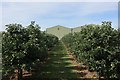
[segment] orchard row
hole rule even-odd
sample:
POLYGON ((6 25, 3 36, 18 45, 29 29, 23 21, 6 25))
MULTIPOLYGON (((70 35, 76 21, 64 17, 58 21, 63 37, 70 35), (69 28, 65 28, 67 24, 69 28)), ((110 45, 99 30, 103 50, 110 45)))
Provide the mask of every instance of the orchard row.
POLYGON ((35 22, 31 22, 31 24, 26 27, 22 27, 22 25, 18 24, 12 24, 6 25, 7 27, 5 32, 3 32, 2 45, 2 62, 3 66, 2 64, 3 70, 3 77, 8 75, 11 73, 9 72, 14 72, 14 70, 18 70, 18 80, 22 80, 22 71, 23 67, 28 71, 29 71, 33 68, 31 67, 36 61, 43 62, 47 59, 48 53, 49 50, 58 43, 58 38, 55 36, 48 34, 44 32, 40 31, 40 29, 39 25, 35 24, 35 22))
POLYGON ((96 71, 98 73, 99 77, 99 78, 103 78, 107 79, 112 78, 116 78, 120 79, 120 29, 113 29, 111 26, 111 22, 102 22, 102 25, 88 25, 82 26, 80 32, 75 33, 71 33, 63 37, 62 40, 70 51, 74 54, 79 62, 81 62, 81 61, 86 65, 88 66, 90 71, 96 71))

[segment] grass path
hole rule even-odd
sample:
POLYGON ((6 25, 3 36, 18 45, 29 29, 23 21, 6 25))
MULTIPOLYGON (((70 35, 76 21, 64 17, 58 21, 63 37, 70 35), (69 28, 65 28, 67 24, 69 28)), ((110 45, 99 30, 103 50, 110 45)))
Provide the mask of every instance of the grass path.
POLYGON ((81 73, 78 75, 78 71, 79 72, 75 67, 78 65, 76 64, 74 64, 73 61, 74 61, 72 57, 68 54, 66 49, 62 42, 59 43, 59 44, 52 49, 49 53, 47 62, 42 66, 43 68, 39 70, 38 68, 37 72, 34 77, 35 80, 53 80, 53 78, 57 78, 57 80, 79 80, 76 78, 79 78, 84 76, 87 74, 81 73))

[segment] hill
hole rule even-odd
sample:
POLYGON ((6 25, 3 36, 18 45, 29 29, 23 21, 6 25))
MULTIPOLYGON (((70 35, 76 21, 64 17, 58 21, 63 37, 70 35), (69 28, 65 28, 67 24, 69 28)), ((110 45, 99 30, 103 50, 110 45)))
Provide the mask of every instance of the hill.
POLYGON ((79 32, 80 31, 80 27, 73 28, 69 28, 62 26, 59 25, 49 28, 46 29, 46 33, 55 35, 56 36, 60 39, 67 34, 74 32, 79 32))

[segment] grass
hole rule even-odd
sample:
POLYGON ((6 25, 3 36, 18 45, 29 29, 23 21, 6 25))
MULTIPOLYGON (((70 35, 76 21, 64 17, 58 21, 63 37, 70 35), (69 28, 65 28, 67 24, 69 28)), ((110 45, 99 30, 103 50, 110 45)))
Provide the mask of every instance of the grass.
POLYGON ((43 67, 42 69, 38 69, 36 73, 33 75, 33 79, 31 80, 35 79, 36 80, 43 80, 41 79, 45 80, 49 80, 47 79, 51 80, 55 78, 57 78, 57 80, 74 80, 74 79, 76 80, 77 77, 78 79, 76 71, 74 67, 76 66, 74 64, 73 66, 71 59, 67 53, 67 52, 63 44, 60 42, 59 44, 52 49, 53 50, 49 52, 49 56, 47 62, 41 67, 43 67))

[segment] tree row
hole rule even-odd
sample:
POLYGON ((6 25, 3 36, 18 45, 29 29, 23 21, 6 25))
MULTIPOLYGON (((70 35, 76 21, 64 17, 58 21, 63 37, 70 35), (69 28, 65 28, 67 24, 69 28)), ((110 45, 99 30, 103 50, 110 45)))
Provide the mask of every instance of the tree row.
POLYGON ((36 61, 43 63, 42 62, 46 61, 48 55, 48 51, 54 46, 58 43, 58 38, 55 36, 48 34, 44 32, 40 31, 40 29, 39 25, 35 24, 34 20, 33 22, 32 20, 31 24, 25 27, 24 27, 20 24, 10 24, 5 26, 7 26, 6 31, 2 33, 2 63, 3 79, 6 75, 7 76, 16 70, 18 71, 18 80, 22 80, 23 76, 22 74, 23 68, 28 72, 32 70, 32 66, 36 63, 36 61))
POLYGON ((102 21, 102 25, 88 25, 82 26, 80 32, 72 33, 69 34, 63 37, 62 40, 65 44, 69 50, 70 51, 75 55, 78 61, 83 63, 83 64, 88 66, 90 71, 96 71, 98 74, 100 79, 101 78, 106 78, 104 79, 115 78, 120 79, 120 29, 115 29, 111 27, 111 22, 105 22, 107 21, 103 22, 102 21))

